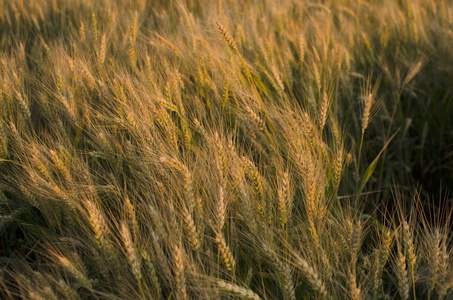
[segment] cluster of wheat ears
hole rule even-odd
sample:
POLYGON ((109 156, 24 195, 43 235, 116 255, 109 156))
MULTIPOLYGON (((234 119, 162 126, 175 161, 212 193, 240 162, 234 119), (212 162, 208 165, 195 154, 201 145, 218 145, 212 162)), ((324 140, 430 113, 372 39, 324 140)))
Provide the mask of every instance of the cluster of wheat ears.
MULTIPOLYGON (((297 1, 185 0, 159 1, 18 0, 0 1, 0 234, 2 247, 0 261, 0 297, 10 299, 385 299, 446 299, 451 293, 453 279, 450 213, 442 209, 431 219, 416 192, 409 200, 393 192, 394 206, 365 209, 376 162, 364 161, 367 131, 383 102, 379 82, 383 75, 393 76, 398 91, 404 91, 430 59, 426 54, 435 36, 453 36, 453 5, 447 0, 353 0, 297 1), (391 58, 405 47, 418 53, 408 64, 405 73, 392 74, 391 58), (382 70, 367 70, 367 59, 381 62, 382 70)), ((392 142, 390 129, 379 149, 392 142)))

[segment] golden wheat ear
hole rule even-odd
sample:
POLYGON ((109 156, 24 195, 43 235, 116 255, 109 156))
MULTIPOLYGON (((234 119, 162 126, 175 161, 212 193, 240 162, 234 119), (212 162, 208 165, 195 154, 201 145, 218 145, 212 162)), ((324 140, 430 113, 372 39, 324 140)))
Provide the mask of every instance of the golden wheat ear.
POLYGON ((106 56, 106 37, 105 33, 104 33, 101 38, 101 40, 99 52, 99 65, 103 66, 102 65, 104 64, 106 56))
POLYGON ((238 296, 244 299, 253 300, 261 300, 261 298, 255 293, 251 290, 247 288, 242 287, 235 284, 228 283, 222 280, 221 280, 217 282, 218 286, 220 289, 230 293, 238 296))
POLYGON ((238 50, 236 43, 234 40, 223 26, 218 22, 216 22, 216 24, 220 32, 229 46, 231 47, 231 49, 237 52, 238 50))

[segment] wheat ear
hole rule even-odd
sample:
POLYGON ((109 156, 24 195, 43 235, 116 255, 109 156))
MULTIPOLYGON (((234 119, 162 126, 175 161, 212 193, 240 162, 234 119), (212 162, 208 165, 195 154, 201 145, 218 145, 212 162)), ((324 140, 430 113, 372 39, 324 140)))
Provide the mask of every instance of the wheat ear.
POLYGON ((221 280, 217 282, 217 283, 220 289, 225 291, 236 295, 244 299, 253 300, 261 300, 261 298, 255 293, 251 290, 234 284, 228 283, 222 280, 221 280))
POLYGON ((189 299, 188 296, 187 292, 186 281, 183 254, 181 249, 179 246, 175 245, 173 249, 173 257, 175 264, 175 268, 174 272, 175 276, 176 291, 181 299, 185 299, 183 300, 189 299))
POLYGON ((282 181, 278 190, 278 200, 280 213, 281 223, 282 228, 284 228, 288 221, 290 212, 291 205, 290 201, 291 197, 290 192, 290 184, 289 173, 286 171, 283 175, 282 181))
POLYGON ((320 295, 323 299, 328 299, 329 297, 326 287, 324 283, 320 277, 319 274, 314 268, 310 266, 306 260, 296 255, 296 261, 297 265, 303 272, 308 281, 312 286, 320 295))
POLYGON ((106 56, 106 37, 105 33, 104 33, 101 38, 101 40, 99 52, 99 64, 102 66, 104 64, 106 56))
POLYGON ((262 247, 265 253, 270 259, 276 269, 278 275, 278 280, 283 290, 285 300, 295 300, 296 298, 294 284, 291 267, 280 259, 275 252, 270 250, 269 246, 264 243, 262 247))
POLYGON ((200 247, 200 243, 199 236, 194 220, 191 214, 185 206, 184 206, 182 214, 183 214, 183 218, 186 230, 188 233, 188 238, 193 250, 198 251, 200 247))
POLYGON ((97 45, 98 37, 97 19, 97 18, 95 13, 93 13, 92 16, 93 32, 93 42, 95 46, 97 45))
POLYGON ((79 31, 80 40, 84 43, 86 39, 86 35, 84 23, 83 22, 80 24, 79 31))
POLYGON ((144 263, 145 269, 150 277, 152 286, 156 291, 157 297, 159 300, 161 297, 162 291, 156 271, 155 267, 150 258, 148 253, 145 251, 143 251, 141 256, 144 261, 144 263))
MULTIPOLYGON (((247 74, 248 78, 252 85, 259 101, 261 106, 261 110, 265 113, 265 107, 261 97, 256 86, 249 70, 241 54, 240 54, 236 45, 236 43, 223 26, 218 22, 217 21, 217 26, 220 32, 231 49, 236 52, 236 53, 240 59, 243 66, 247 74)), ((275 146, 274 142, 270 136, 269 134, 269 137, 274 145, 275 146)))
POLYGON ((121 225, 121 234, 125 248, 126 246, 127 255, 130 265, 132 269, 132 272, 137 280, 138 281, 140 281, 142 277, 141 270, 141 265, 137 251, 134 244, 130 231, 126 223, 122 222, 121 225))
POLYGON ((401 297, 401 299, 406 300, 409 298, 410 284, 409 282, 406 261, 406 257, 402 253, 400 249, 398 249, 398 257, 396 258, 396 262, 395 271, 398 282, 397 283, 399 293, 401 297))
POLYGON ((415 295, 415 267, 417 258, 416 256, 414 243, 411 231, 407 222, 403 220, 403 242, 405 247, 406 253, 406 258, 408 266, 409 272, 409 276, 411 277, 414 295, 415 295))
POLYGON ((233 272, 235 268, 235 261, 233 256, 228 246, 222 233, 217 233, 216 236, 216 242, 217 244, 222 257, 222 259, 228 271, 233 272))
POLYGON ((327 118, 328 114, 328 111, 330 103, 331 100, 326 91, 325 92, 324 90, 323 97, 319 113, 319 129, 321 133, 326 123, 327 118))
POLYGON ((59 256, 57 257, 61 265, 72 274, 77 281, 84 287, 90 290, 92 290, 92 285, 89 279, 85 276, 84 271, 79 268, 77 268, 75 264, 73 264, 70 260, 63 256, 59 256))

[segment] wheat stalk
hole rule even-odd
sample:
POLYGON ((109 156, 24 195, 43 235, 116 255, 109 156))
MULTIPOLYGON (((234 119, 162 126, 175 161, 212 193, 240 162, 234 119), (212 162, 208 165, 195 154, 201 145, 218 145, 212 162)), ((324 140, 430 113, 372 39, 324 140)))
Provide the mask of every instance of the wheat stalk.
POLYGON ((361 290, 357 285, 356 276, 355 271, 351 272, 350 270, 349 274, 348 281, 351 299, 354 300, 358 300, 362 299, 361 290))

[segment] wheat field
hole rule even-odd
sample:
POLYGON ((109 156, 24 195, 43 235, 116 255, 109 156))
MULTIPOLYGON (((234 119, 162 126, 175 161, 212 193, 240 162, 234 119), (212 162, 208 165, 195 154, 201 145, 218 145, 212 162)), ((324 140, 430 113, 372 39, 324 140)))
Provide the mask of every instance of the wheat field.
POLYGON ((4 299, 405 299, 453 299, 452 200, 449 190, 453 185, 453 3, 448 0, 217 0, 127 0, 4 0, 0 4, 0 297, 4 299))

